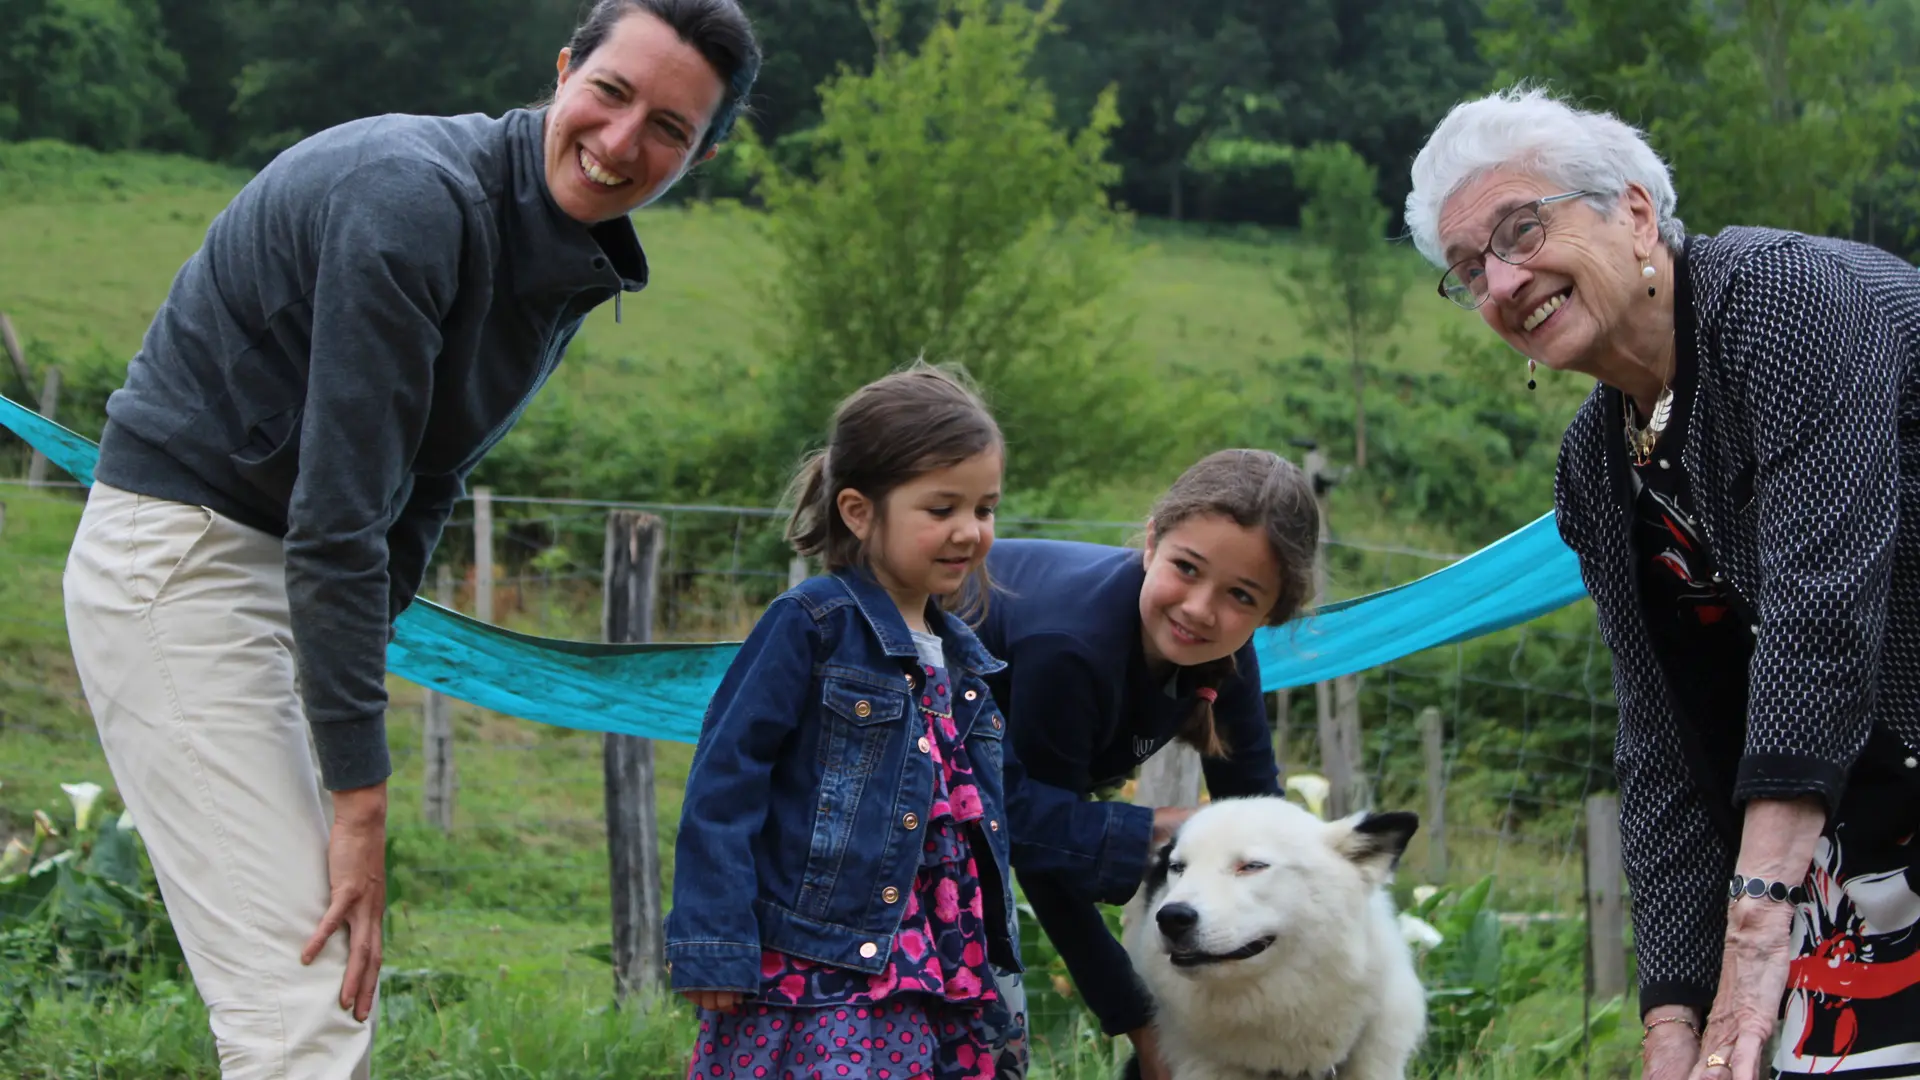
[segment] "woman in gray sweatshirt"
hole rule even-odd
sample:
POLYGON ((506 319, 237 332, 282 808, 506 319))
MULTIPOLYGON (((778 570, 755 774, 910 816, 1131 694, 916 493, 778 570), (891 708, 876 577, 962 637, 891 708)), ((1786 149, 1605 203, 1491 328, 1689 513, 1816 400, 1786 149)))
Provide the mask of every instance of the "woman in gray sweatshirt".
POLYGON ((552 102, 498 117, 377 116, 320 132, 284 152, 239 192, 180 271, 108 407, 97 473, 65 572, 66 610, 77 667, 114 778, 148 845, 164 898, 211 1018, 225 1077, 366 1077, 384 901, 386 646, 472 468, 517 420, 592 308, 646 285, 648 264, 627 215, 661 195, 724 138, 759 68, 760 50, 736 0, 599 0, 559 56, 552 102))

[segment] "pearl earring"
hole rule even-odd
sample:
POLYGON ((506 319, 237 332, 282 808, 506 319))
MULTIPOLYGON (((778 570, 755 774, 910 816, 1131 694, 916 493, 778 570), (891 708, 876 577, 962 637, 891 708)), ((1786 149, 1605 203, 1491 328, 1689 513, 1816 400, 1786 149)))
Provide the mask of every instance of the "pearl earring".
MULTIPOLYGON (((1656 274, 1656 269, 1649 263, 1643 267, 1642 274, 1643 278, 1648 279, 1654 278, 1656 274)), ((1655 296, 1656 292, 1655 286, 1649 281, 1647 288, 1647 293, 1649 297, 1655 296)))

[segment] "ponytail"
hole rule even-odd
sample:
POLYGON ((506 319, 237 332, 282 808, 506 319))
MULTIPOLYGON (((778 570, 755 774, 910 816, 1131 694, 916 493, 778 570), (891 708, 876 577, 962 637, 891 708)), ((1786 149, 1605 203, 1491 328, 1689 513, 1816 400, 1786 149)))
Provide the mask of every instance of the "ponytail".
POLYGON ((832 529, 840 520, 827 474, 827 451, 823 449, 812 452, 804 459, 789 488, 788 495, 793 507, 784 537, 798 554, 805 556, 815 555, 827 550, 832 529))
POLYGON ((1204 756, 1215 758, 1227 758, 1232 750, 1220 735, 1213 711, 1221 686, 1237 675, 1237 664, 1233 655, 1187 669, 1194 683, 1193 690, 1196 700, 1175 737, 1186 742, 1204 756))

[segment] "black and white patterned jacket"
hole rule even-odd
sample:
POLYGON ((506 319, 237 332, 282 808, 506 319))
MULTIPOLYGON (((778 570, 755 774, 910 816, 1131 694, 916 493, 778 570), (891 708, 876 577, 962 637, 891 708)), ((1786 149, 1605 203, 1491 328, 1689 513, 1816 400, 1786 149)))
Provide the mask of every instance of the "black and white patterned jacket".
POLYGON ((1679 729, 1641 611, 1631 533, 1631 494, 1619 392, 1599 385, 1564 435, 1556 480, 1557 521, 1598 610, 1600 632, 1612 650, 1619 723, 1616 750, 1626 868, 1631 881, 1643 1010, 1671 1002, 1707 1009, 1717 986, 1726 917, 1726 891, 1746 800, 1818 794, 1833 810, 1872 726, 1880 725, 1910 748, 1920 748, 1920 376, 1920 270, 1872 247, 1774 230, 1736 228, 1687 240, 1683 268, 1691 287, 1695 335, 1696 391, 1682 455, 1700 524, 1717 566, 1756 632, 1745 748, 1731 805, 1702 795, 1696 747, 1679 729))

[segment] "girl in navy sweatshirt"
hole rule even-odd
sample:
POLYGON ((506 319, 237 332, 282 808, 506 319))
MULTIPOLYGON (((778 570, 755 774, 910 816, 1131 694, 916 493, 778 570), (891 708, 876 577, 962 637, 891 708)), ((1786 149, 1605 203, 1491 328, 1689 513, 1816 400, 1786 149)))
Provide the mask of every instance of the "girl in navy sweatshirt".
MULTIPOLYGON (((1293 618, 1311 594, 1319 515, 1310 482, 1294 464, 1265 450, 1225 450, 1211 455, 1188 469, 1152 508, 1143 549, 1047 540, 1001 540, 986 560, 996 587, 978 637, 1007 667, 986 677, 995 700, 1004 710, 1017 754, 1031 779, 1086 796, 1121 782, 1143 761, 1176 737, 1200 749, 1209 793, 1215 798, 1280 793, 1252 638, 1255 629, 1293 618)), ((1150 1077, 1159 1065, 1147 994, 1086 890, 1051 873, 1032 871, 1016 862, 1021 889, 1107 1034, 1128 1034, 1150 1077)), ((1137 844, 1116 845, 1145 853, 1154 816, 1152 808, 1110 802, 1114 832, 1136 834, 1137 844)))

